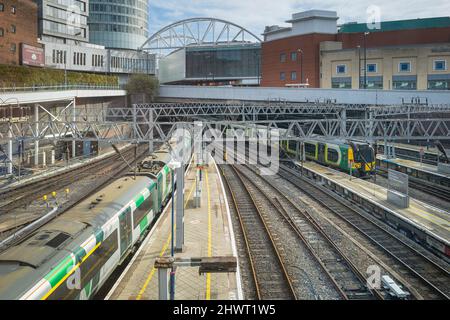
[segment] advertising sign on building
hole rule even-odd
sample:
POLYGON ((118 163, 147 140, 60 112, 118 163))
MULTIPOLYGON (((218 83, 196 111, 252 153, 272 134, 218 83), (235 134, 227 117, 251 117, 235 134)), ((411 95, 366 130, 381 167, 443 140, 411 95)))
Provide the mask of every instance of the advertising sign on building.
POLYGON ((45 49, 32 46, 25 44, 22 43, 21 58, 22 65, 26 65, 44 67, 45 65, 45 57, 44 50, 45 49))

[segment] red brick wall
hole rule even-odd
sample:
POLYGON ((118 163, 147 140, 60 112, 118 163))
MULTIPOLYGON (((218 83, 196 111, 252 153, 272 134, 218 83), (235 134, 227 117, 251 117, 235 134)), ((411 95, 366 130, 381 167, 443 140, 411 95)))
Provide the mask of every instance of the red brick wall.
POLYGON ((279 87, 291 83, 301 83, 301 63, 303 67, 303 79, 305 83, 307 78, 311 87, 319 87, 320 83, 319 74, 319 50, 320 42, 325 41, 335 40, 335 35, 323 34, 308 34, 281 39, 262 43, 262 77, 261 86, 267 86, 279 87), (291 61, 290 53, 296 51, 301 48, 303 52, 303 63, 300 62, 301 56, 298 52, 297 61, 291 61), (293 81, 290 79, 292 70, 297 72, 297 80, 293 81), (282 63, 280 59, 281 52, 286 54, 286 62, 282 63), (280 72, 285 72, 286 77, 285 81, 280 80, 280 72))
POLYGON ((0 64, 11 64, 18 65, 20 62, 20 45, 23 43, 34 46, 41 47, 37 42, 38 33, 37 28, 38 24, 37 11, 37 4, 30 0, 0 0, 0 3, 4 3, 4 11, 0 13, 0 28, 3 28, 4 32, 4 36, 0 38, 0 64), (16 43, 16 51, 12 53, 10 49, 12 43, 16 43), (11 14, 11 6, 16 6, 16 14, 11 14), (16 25, 16 33, 11 33, 11 25, 16 25))
MULTIPOLYGON (((339 41, 343 42, 343 48, 354 48, 358 45, 363 46, 363 33, 347 33, 343 34, 332 35, 320 34, 313 34, 297 36, 262 43, 262 75, 261 86, 270 87, 283 87, 287 84, 292 83, 300 83, 301 79, 300 60, 293 62, 290 59, 290 53, 300 48, 304 53, 303 67, 304 69, 304 82, 308 77, 310 87, 317 88, 320 86, 320 68, 319 64, 320 50, 320 42, 325 41, 339 41), (291 71, 297 71, 297 81, 290 81, 290 75, 291 71), (281 64, 280 59, 280 53, 286 53, 286 62, 281 64), (285 81, 280 81, 280 72, 285 72, 286 77, 285 81)), ((422 44, 439 43, 450 43, 450 28, 437 28, 375 32, 367 35, 366 42, 367 47, 373 47, 422 44)))
MULTIPOLYGON (((445 28, 430 28, 426 29, 404 30, 377 32, 373 32, 366 36, 366 43, 367 47, 393 46, 398 45, 411 45, 420 44, 443 43, 450 43, 450 27, 445 28)), ((350 48, 354 48, 358 45, 363 46, 364 33, 345 33, 337 35, 337 41, 343 41, 343 49, 350 48)))

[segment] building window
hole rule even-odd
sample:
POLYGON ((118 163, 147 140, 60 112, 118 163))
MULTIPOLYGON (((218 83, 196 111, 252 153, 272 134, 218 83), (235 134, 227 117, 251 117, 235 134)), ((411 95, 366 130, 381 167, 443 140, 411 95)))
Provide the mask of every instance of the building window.
POLYGON ((337 65, 336 68, 336 73, 339 74, 345 74, 346 72, 346 65, 337 65))
POLYGON ((445 71, 447 69, 446 65, 446 61, 444 60, 435 60, 434 62, 434 66, 433 70, 436 71, 445 71))
POLYGON ((297 52, 292 52, 291 55, 291 61, 297 61, 297 52))
POLYGON ((11 6, 11 13, 14 14, 16 13, 16 7, 15 6, 11 6))
POLYGON ((291 80, 297 80, 297 72, 296 71, 292 71, 291 74, 291 80))
POLYGON ((450 90, 450 80, 446 79, 441 79, 443 80, 429 80, 428 83, 428 89, 431 90, 450 90))
POLYGON ((367 72, 370 73, 376 73, 377 71, 377 64, 373 63, 371 64, 367 64, 367 72))
POLYGON ((10 47, 10 51, 12 52, 16 52, 16 44, 14 43, 12 43, 10 47))
POLYGON ((399 65, 399 72, 410 72, 411 70, 411 63, 409 62, 400 62, 399 65))
POLYGON ((398 81, 394 80, 393 81, 393 89, 398 90, 416 90, 417 86, 417 82, 413 80, 398 81))
POLYGON ((4 4, 2 3, 0 3, 0 12, 3 12, 4 10, 4 4))
POLYGON ((280 72, 280 80, 284 81, 286 79, 285 72, 280 72))
POLYGON ((286 63, 286 54, 285 53, 281 53, 280 56, 280 62, 284 63, 285 61, 286 63))
POLYGON ((4 35, 4 29, 2 28, 0 28, 0 37, 3 37, 4 35))
POLYGON ((351 77, 334 77, 330 80, 332 80, 332 88, 337 89, 351 89, 351 84, 352 80, 351 77))
POLYGON ((15 25, 11 25, 10 30, 11 33, 16 33, 16 26, 15 25))

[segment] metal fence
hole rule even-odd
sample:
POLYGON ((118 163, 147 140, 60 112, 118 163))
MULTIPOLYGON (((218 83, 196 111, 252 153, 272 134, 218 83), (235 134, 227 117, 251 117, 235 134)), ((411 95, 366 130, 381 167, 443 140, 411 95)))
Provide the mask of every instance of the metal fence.
POLYGON ((7 87, 0 87, 0 92, 25 92, 48 91, 52 91, 73 90, 120 90, 124 89, 123 86, 117 85, 106 85, 84 84, 72 84, 64 85, 66 84, 55 85, 49 86, 36 84, 38 85, 27 86, 19 87, 21 86, 7 87))

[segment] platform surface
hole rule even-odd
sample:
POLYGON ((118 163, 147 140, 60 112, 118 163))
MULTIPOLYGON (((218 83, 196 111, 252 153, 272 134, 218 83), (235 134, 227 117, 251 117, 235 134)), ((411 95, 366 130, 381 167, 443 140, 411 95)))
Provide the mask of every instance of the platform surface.
POLYGON ((392 158, 388 159, 383 155, 377 155, 377 160, 378 158, 381 162, 382 161, 393 163, 404 167, 411 168, 415 170, 421 171, 434 175, 444 177, 450 179, 450 174, 439 172, 437 166, 410 160, 403 159, 397 158, 392 158))
MULTIPOLYGON (((400 143, 388 143, 388 145, 393 145, 396 147, 400 148, 413 150, 419 152, 420 152, 421 147, 427 153, 432 154, 436 154, 436 156, 439 152, 439 150, 435 147, 429 147, 417 145, 400 143)), ((382 141, 378 141, 378 145, 384 145, 384 142, 382 141)))
MULTIPOLYGON (((210 157, 209 166, 204 168, 202 174, 202 181, 201 208, 192 208, 196 177, 196 168, 192 167, 185 177, 185 214, 184 218, 185 228, 185 244, 183 253, 176 253, 174 257, 184 257, 233 256, 232 241, 234 241, 226 205, 226 196, 223 192, 217 169, 210 157)), ((170 256, 171 240, 170 236, 171 224, 171 204, 169 204, 150 234, 147 243, 145 241, 129 267, 123 273, 106 298, 112 300, 139 300, 158 299, 158 272, 153 267, 156 256, 170 256)), ((176 272, 175 299, 197 300, 238 299, 238 282, 236 273, 207 274, 199 275, 198 268, 184 267, 179 267, 176 272)))
POLYGON ((450 212, 432 206, 412 198, 410 198, 410 207, 405 209, 400 209, 387 201, 387 189, 365 180, 355 178, 351 178, 348 174, 323 166, 313 162, 305 162, 304 167, 328 179, 378 205, 385 208, 394 213, 405 221, 417 226, 421 229, 425 229, 429 233, 447 243, 450 243, 450 212))

